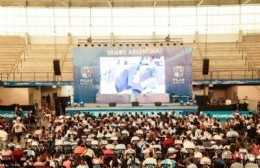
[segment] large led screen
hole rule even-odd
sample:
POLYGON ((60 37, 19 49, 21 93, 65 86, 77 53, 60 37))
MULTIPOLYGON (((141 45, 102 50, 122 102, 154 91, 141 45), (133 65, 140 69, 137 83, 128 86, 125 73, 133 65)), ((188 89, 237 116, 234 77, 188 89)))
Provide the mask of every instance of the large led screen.
POLYGON ((165 60, 163 56, 137 56, 135 57, 100 57, 100 93, 103 94, 144 94, 161 93, 165 93, 165 60))

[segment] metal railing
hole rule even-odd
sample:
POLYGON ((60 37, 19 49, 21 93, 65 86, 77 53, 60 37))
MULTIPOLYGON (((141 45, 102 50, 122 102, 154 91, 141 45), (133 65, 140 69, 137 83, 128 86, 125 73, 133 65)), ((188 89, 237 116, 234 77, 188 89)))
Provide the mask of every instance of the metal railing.
POLYGON ((1 73, 0 76, 1 81, 30 81, 34 82, 41 81, 47 81, 45 82, 52 81, 72 81, 73 79, 73 72, 62 72, 60 76, 55 76, 53 72, 14 72, 12 73, 1 73))
POLYGON ((196 42, 197 48, 201 59, 203 59, 203 58, 200 48, 199 43, 196 42))
POLYGON ((202 71, 201 70, 195 71, 193 71, 193 80, 198 80, 202 79, 207 80, 218 80, 227 79, 231 80, 242 79, 260 79, 259 73, 258 70, 236 70, 232 69, 234 70, 211 70, 209 73, 209 75, 202 75, 202 71))
POLYGON ((239 50, 239 52, 242 52, 242 59, 246 60, 245 61, 245 64, 248 65, 248 69, 249 69, 253 70, 254 68, 254 66, 252 62, 249 58, 247 54, 247 50, 246 49, 243 45, 242 42, 236 42, 236 46, 239 50))
MULTIPOLYGON (((47 81, 45 82, 52 81, 73 81, 73 72, 63 72, 62 71, 61 76, 55 76, 53 72, 21 72, 17 73, 16 72, 12 73, 0 73, 0 80, 3 81, 30 81, 34 82, 41 81, 47 81)), ((230 80, 243 79, 255 79, 260 80, 259 70, 236 70, 232 69, 234 70, 211 70, 208 75, 204 75, 202 74, 202 70, 196 70, 192 72, 193 78, 193 80, 219 80, 226 79, 230 80)))

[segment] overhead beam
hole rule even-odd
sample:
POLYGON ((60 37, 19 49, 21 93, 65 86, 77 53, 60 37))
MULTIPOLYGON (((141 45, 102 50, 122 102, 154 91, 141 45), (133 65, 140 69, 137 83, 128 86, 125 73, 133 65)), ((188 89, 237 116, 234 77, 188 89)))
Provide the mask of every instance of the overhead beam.
POLYGON ((204 1, 205 0, 200 0, 200 2, 196 5, 199 6, 204 2, 204 1))
POLYGON ((70 6, 63 1, 64 0, 59 0, 59 2, 63 5, 68 8, 70 6))
POLYGON ((244 5, 250 2, 252 0, 243 0, 245 1, 242 0, 241 3, 243 5, 244 5))
MULTIPOLYGON (((166 6, 167 2, 167 0, 133 0, 129 1, 123 0, 74 0, 56 0, 55 4, 53 4, 53 0, 4 0, 0 0, 0 6, 10 6, 8 5, 16 6, 36 6, 53 7, 54 5, 57 7, 90 7, 88 6, 95 7, 107 7, 107 6, 111 7, 111 6, 115 7, 120 7, 141 6, 166 6)), ((211 1, 213 0, 209 1, 209 5, 216 4, 222 5, 229 4, 227 5, 236 4, 246 4, 249 2, 256 4, 260 4, 259 0, 252 2, 252 0, 246 0, 230 1, 226 0, 226 1, 221 0, 211 1)), ((183 6, 181 5, 188 6, 199 6, 204 1, 202 0, 171 0, 171 3, 175 4, 175 6, 183 6)))
POLYGON ((110 8, 112 7, 112 2, 109 0, 107 1, 110 8))

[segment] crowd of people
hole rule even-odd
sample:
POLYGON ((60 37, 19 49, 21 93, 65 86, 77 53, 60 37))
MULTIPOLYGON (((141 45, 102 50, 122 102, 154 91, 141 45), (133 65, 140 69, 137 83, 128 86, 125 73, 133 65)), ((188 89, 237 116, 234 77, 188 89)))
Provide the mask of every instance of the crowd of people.
POLYGON ((201 114, 197 115, 192 114, 184 115, 180 114, 176 116, 173 112, 144 115, 142 112, 134 113, 115 114, 111 113, 105 115, 93 116, 89 114, 80 114, 76 113, 72 116, 67 115, 55 116, 55 114, 45 112, 47 116, 46 119, 47 126, 39 126, 32 132, 26 132, 26 128, 23 124, 23 119, 19 118, 10 126, 6 123, 3 117, 0 120, 2 126, 0 132, 1 167, 10 167, 63 168, 80 168, 119 167, 146 167, 150 168, 155 167, 172 168, 185 167, 190 168, 203 167, 225 167, 238 168, 242 167, 251 168, 258 167, 260 160, 260 121, 259 114, 252 114, 244 116, 235 111, 232 119, 222 123, 215 118, 201 114), (19 143, 22 133, 24 136, 24 146, 19 143), (12 138, 11 133, 17 136, 16 141, 12 138), (7 131, 7 127, 12 127, 7 131))

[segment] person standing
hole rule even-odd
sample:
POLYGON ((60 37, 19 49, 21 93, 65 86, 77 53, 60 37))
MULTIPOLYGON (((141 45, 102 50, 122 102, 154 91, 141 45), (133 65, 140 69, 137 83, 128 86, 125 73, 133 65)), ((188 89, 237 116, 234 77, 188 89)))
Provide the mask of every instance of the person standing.
POLYGON ((51 104, 51 98, 49 94, 48 94, 46 98, 46 101, 49 108, 51 104))
POLYGON ((257 108, 257 112, 260 113, 260 101, 258 101, 257 108))
POLYGON ((16 120, 16 121, 12 128, 12 131, 16 134, 17 138, 17 142, 20 143, 22 133, 27 131, 26 128, 23 123, 20 122, 20 118, 18 117, 16 120))

